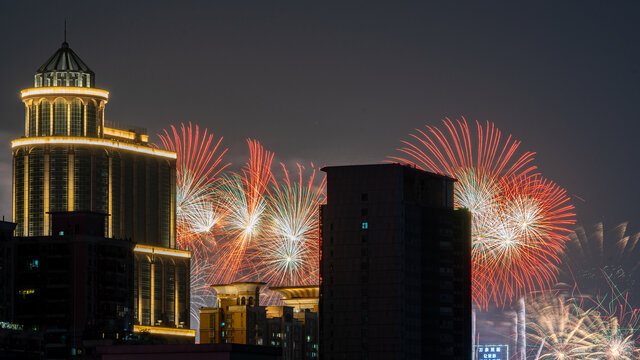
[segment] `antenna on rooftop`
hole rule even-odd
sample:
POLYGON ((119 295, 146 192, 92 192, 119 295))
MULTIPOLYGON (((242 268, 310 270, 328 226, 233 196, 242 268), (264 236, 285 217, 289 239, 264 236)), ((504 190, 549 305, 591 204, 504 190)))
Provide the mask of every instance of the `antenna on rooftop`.
POLYGON ((67 39, 66 41, 67 35, 67 22, 65 17, 64 24, 64 41, 66 44, 67 39))

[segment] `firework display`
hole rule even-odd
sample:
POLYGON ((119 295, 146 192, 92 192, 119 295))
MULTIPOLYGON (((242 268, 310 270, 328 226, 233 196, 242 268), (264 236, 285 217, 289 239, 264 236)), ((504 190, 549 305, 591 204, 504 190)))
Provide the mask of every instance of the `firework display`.
POLYGON ((640 354, 640 347, 638 347, 638 315, 637 310, 627 311, 628 305, 617 300, 610 301, 610 305, 615 303, 619 306, 604 306, 605 301, 595 301, 590 305, 583 300, 575 298, 566 299, 563 295, 548 293, 531 299, 528 304, 529 316, 529 326, 527 334, 531 343, 529 359, 544 359, 562 360, 577 359, 593 360, 597 359, 626 360, 637 359, 640 354))
POLYGON ((319 204, 324 202, 325 196, 325 179, 317 182, 316 171, 312 166, 309 177, 305 178, 303 173, 305 169, 299 164, 297 170, 297 181, 291 177, 285 166, 281 165, 285 175, 284 181, 273 184, 269 192, 269 206, 267 211, 269 220, 267 239, 260 256, 266 268, 264 276, 266 282, 280 286, 287 284, 315 284, 319 278, 319 244, 318 240, 319 228, 319 204))
POLYGON ((218 175, 231 164, 223 164, 222 159, 228 149, 221 149, 222 137, 215 141, 214 135, 205 130, 201 133, 199 127, 190 125, 181 124, 179 131, 172 125, 170 131, 164 130, 164 133, 159 135, 163 148, 178 154, 176 162, 176 204, 178 235, 178 247, 191 251, 192 247, 188 242, 199 237, 192 235, 210 231, 213 223, 219 217, 211 212, 216 209, 211 200, 218 182, 218 175))
MULTIPOLYGON (((590 233, 581 226, 571 232, 575 217, 566 191, 538 172, 533 152, 520 152, 520 142, 502 134, 492 123, 469 125, 464 118, 458 121, 444 119, 442 127, 426 126, 426 131, 417 130, 392 159, 401 163, 455 178, 454 203, 457 208, 466 208, 472 213, 472 277, 473 299, 476 309, 511 309, 513 316, 509 337, 513 345, 512 359, 598 359, 627 360, 640 358, 640 310, 633 306, 634 275, 640 264, 637 248, 640 234, 627 234, 626 222, 606 231, 600 223, 590 233)), ((274 155, 255 140, 247 140, 249 155, 245 164, 233 171, 223 159, 227 152, 222 146, 222 139, 196 126, 182 124, 160 134, 162 148, 177 152, 177 247, 192 251, 191 288, 192 325, 197 328, 199 307, 214 306, 215 295, 210 285, 238 281, 261 281, 273 286, 316 285, 319 277, 319 205, 325 202, 326 179, 314 166, 274 164, 274 155)), ((266 288, 261 297, 261 304, 276 304, 279 298, 266 288)))
POLYGON ((240 173, 227 175, 223 178, 221 187, 215 197, 225 211, 223 217, 223 226, 225 239, 216 255, 220 260, 215 283, 227 283, 241 279, 245 279, 253 274, 253 269, 256 265, 255 260, 262 235, 265 231, 266 211, 267 204, 265 194, 269 185, 273 180, 271 169, 273 153, 266 151, 257 141, 249 140, 250 157, 249 161, 240 173))
MULTIPOLYGON (((177 244, 179 248, 192 251, 191 288, 191 305, 192 323, 197 329, 199 308, 214 305, 214 294, 210 285, 238 281, 263 281, 273 286, 316 285, 319 279, 318 260, 319 233, 318 228, 319 205, 325 200, 325 176, 319 176, 313 164, 309 167, 298 165, 295 175, 291 174, 284 164, 280 164, 283 176, 275 176, 272 168, 274 155, 255 140, 248 140, 249 160, 238 172, 230 172, 222 159, 227 150, 221 148, 221 138, 217 140, 206 130, 202 131, 196 126, 182 124, 178 130, 174 127, 160 135, 163 148, 177 152, 177 244)), ((278 301, 276 295, 267 291, 262 298, 262 303, 272 304, 278 301)))
POLYGON ((509 136, 504 140, 501 133, 493 124, 488 122, 483 126, 477 121, 475 135, 466 120, 455 121, 443 120, 444 129, 428 126, 426 131, 420 130, 411 135, 412 141, 403 141, 404 146, 398 150, 403 154, 390 159, 428 171, 450 176, 457 179, 454 192, 455 207, 466 208, 472 213, 472 283, 474 303, 485 308, 490 303, 505 305, 534 290, 546 288, 554 284, 560 256, 569 228, 575 221, 566 191, 537 173, 533 152, 518 153, 520 143, 509 136))
POLYGON ((599 296, 601 291, 608 292, 610 288, 620 292, 625 291, 633 295, 635 302, 640 296, 639 290, 635 286, 635 277, 640 266, 640 249, 637 245, 640 238, 640 233, 628 234, 628 223, 622 223, 606 229, 603 223, 597 223, 589 232, 583 226, 579 226, 570 234, 566 249, 562 257, 561 275, 559 280, 581 294, 587 294, 594 297, 599 296))

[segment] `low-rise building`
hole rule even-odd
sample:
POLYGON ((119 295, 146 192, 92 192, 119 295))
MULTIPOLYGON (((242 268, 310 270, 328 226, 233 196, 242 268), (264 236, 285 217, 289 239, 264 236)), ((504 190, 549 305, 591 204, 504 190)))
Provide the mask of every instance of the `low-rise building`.
POLYGON ((200 309, 200 344, 226 343, 258 345, 281 348, 283 359, 316 359, 318 355, 318 298, 319 290, 318 286, 296 287, 278 287, 272 289, 283 295, 284 306, 259 306, 259 299, 260 289, 266 284, 257 282, 241 282, 229 284, 211 286, 217 291, 216 307, 200 309))

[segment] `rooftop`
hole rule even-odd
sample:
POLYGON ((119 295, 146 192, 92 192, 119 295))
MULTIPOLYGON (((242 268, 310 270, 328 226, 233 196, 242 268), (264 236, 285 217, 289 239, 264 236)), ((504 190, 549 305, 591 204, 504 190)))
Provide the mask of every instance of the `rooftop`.
POLYGON ((42 73, 58 71, 68 71, 88 73, 93 75, 94 73, 69 46, 65 40, 61 46, 43 65, 38 68, 37 73, 42 73))

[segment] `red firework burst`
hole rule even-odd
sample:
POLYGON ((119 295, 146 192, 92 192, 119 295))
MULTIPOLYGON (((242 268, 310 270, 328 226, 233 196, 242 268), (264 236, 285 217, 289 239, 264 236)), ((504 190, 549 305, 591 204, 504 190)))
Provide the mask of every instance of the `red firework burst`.
POLYGON ((187 128, 183 122, 179 130, 172 125, 170 131, 164 130, 164 134, 159 134, 164 149, 178 153, 176 164, 176 200, 178 248, 193 249, 193 241, 204 239, 200 234, 210 231, 218 218, 216 205, 212 202, 214 190, 219 183, 219 175, 231 163, 223 164, 222 159, 227 150, 221 147, 222 138, 215 140, 214 135, 206 129, 201 133, 199 127, 190 123, 187 128))
POLYGON ((319 262, 319 206, 325 199, 326 178, 322 175, 317 182, 316 171, 312 163, 308 177, 303 174, 305 168, 298 164, 297 179, 291 177, 284 164, 280 164, 285 175, 283 181, 274 181, 269 191, 267 212, 268 218, 266 235, 260 247, 259 259, 261 271, 265 280, 271 285, 279 286, 310 285, 318 284, 319 280, 318 266, 319 262))
POLYGON ((575 223, 573 209, 565 190, 535 172, 534 153, 526 152, 518 155, 519 142, 508 136, 503 142, 501 132, 491 123, 487 122, 484 127, 476 121, 476 133, 474 137, 466 121, 464 118, 455 122, 448 119, 443 120, 444 129, 428 126, 426 131, 419 130, 411 136, 415 142, 403 141, 404 147, 397 149, 405 155, 391 158, 402 163, 413 165, 420 169, 450 176, 458 180, 455 186, 454 197, 455 207, 466 208, 472 213, 472 283, 474 300, 480 307, 486 307, 490 301, 502 306, 532 291, 546 288, 554 283, 559 259, 568 231, 568 225, 575 223))
POLYGON ((250 155, 249 161, 239 174, 232 174, 225 178, 219 189, 218 200, 224 210, 224 222, 225 240, 217 253, 220 274, 216 278, 222 283, 227 283, 251 276, 254 272, 258 240, 264 232, 267 203, 264 196, 268 186, 273 177, 271 170, 271 166, 274 154, 265 150, 256 140, 248 140, 250 155))

